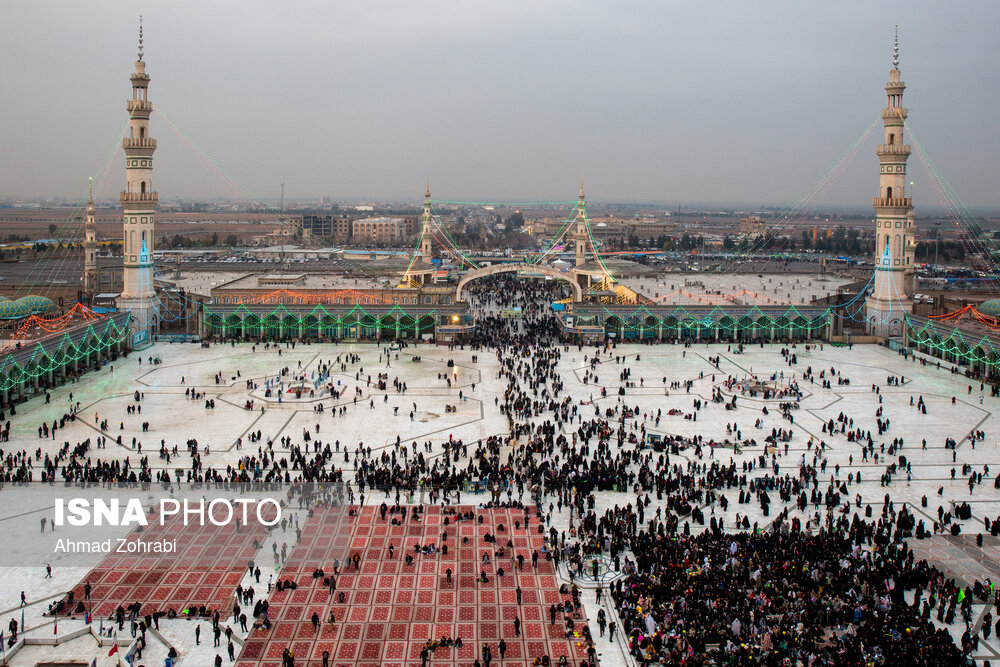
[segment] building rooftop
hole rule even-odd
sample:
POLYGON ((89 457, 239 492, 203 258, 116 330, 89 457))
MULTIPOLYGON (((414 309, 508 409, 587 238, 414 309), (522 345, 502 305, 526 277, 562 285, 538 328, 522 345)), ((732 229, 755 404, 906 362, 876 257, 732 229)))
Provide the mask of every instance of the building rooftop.
POLYGON ((342 275, 313 273, 306 274, 244 274, 211 287, 212 292, 223 290, 241 290, 278 289, 283 286, 277 283, 287 281, 287 285, 296 290, 351 289, 382 289, 395 286, 396 281, 388 276, 380 278, 356 277, 347 277, 342 275))
POLYGON ((620 282, 642 295, 664 305, 797 305, 808 304, 817 299, 836 295, 841 288, 855 281, 834 276, 801 274, 665 273, 651 277, 627 278, 620 282))
POLYGON ((589 261, 576 268, 577 271, 588 273, 604 273, 604 266, 616 279, 633 276, 654 275, 658 273, 657 268, 622 259, 604 259, 602 265, 595 261, 589 261))

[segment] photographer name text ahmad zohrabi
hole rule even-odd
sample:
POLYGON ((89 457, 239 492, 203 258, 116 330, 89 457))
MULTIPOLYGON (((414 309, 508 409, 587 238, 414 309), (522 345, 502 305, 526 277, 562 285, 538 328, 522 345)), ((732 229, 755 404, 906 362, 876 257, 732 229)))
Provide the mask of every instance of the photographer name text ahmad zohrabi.
POLYGON ((147 541, 141 540, 130 540, 126 538, 114 538, 95 541, 63 539, 58 539, 54 549, 54 553, 91 553, 142 554, 177 553, 177 541, 164 539, 147 541))

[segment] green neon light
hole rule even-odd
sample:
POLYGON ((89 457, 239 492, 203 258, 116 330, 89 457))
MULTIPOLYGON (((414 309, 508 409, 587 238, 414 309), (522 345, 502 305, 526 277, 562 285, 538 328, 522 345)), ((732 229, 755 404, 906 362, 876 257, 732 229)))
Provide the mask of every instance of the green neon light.
POLYGON ((772 317, 754 305, 738 318, 719 306, 714 307, 707 315, 694 315, 682 307, 677 307, 667 315, 658 316, 643 305, 628 313, 618 313, 610 311, 607 307, 601 307, 606 322, 613 319, 618 321, 625 329, 631 331, 647 326, 675 330, 686 328, 714 328, 731 330, 735 333, 762 328, 772 328, 784 331, 812 331, 829 325, 833 314, 832 310, 828 309, 822 314, 810 320, 793 306, 777 317, 772 317), (626 320, 636 318, 640 320, 637 324, 627 324, 626 320), (646 324, 649 318, 653 319, 654 323, 646 324))
POLYGON ((123 327, 118 327, 113 318, 109 318, 103 330, 99 335, 92 325, 88 325, 80 343, 74 343, 68 333, 63 336, 54 352, 47 352, 42 342, 38 343, 28 360, 22 365, 14 360, 14 354, 8 354, 0 364, 0 376, 4 379, 0 383, 0 391, 6 391, 21 383, 32 381, 67 364, 78 361, 90 354, 103 352, 113 345, 120 343, 130 334, 127 322, 123 327))
POLYGON ((596 247, 594 240, 592 231, 589 220, 586 214, 586 207, 584 201, 579 201, 578 208, 582 213, 588 235, 588 239, 592 250, 597 261, 600 265, 605 273, 613 282, 618 282, 610 271, 609 271, 596 247))
MULTIPOLYGON (((797 215, 827 187, 853 157, 857 150, 867 138, 881 118, 880 114, 852 145, 847 149, 817 177, 788 205, 777 211, 778 218, 768 226, 772 230, 792 216, 797 215)), ((769 246, 773 244, 774 240, 768 241, 766 233, 759 235, 755 242, 744 251, 736 253, 735 257, 726 262, 719 265, 715 273, 724 273, 736 262, 751 255, 766 252, 769 246)))
POLYGON ((317 330, 335 327, 359 325, 363 327, 396 328, 408 331, 421 331, 435 327, 435 309, 420 315, 412 315, 397 305, 393 305, 387 313, 377 317, 370 313, 360 305, 355 305, 347 312, 341 315, 332 313, 322 305, 316 305, 307 314, 299 316, 289 311, 284 305, 280 304, 268 313, 261 315, 253 312, 245 305, 241 305, 226 316, 212 311, 207 304, 205 309, 210 318, 209 325, 215 328, 229 329, 228 328, 272 329, 284 326, 305 327, 306 330, 317 330), (407 324, 402 321, 408 317, 413 323, 407 324), (389 318, 394 320, 390 323, 384 323, 389 318))
MULTIPOLYGON (((28 285, 51 282, 56 276, 62 275, 62 270, 72 253, 67 248, 60 258, 53 258, 53 253, 61 249, 61 242, 48 247, 42 256, 42 261, 35 262, 28 275, 14 293, 15 297, 23 295, 28 285), (49 270, 42 273, 44 267, 48 266, 49 270)), ((87 199, 81 198, 74 207, 70 215, 61 225, 54 235, 59 240, 77 236, 79 228, 84 225, 84 218, 81 214, 87 206, 87 199)), ((100 192, 108 176, 113 159, 129 126, 128 120, 115 140, 105 160, 97 186, 97 192, 100 192)))
POLYGON ((496 206, 503 207, 526 206, 562 206, 576 204, 578 200, 568 201, 540 202, 483 202, 461 201, 445 200, 431 199, 431 203, 442 204, 476 206, 496 206))
POLYGON ((527 259, 527 263, 532 264, 536 264, 540 262, 544 256, 550 252, 557 244, 562 235, 568 227, 573 221, 574 217, 567 217, 560 228, 547 245, 541 252, 527 259))
POLYGON ((461 248, 449 233, 439 214, 434 211, 431 206, 431 216, 437 220, 439 229, 442 230, 454 249, 458 254, 457 256, 441 239, 435 236, 444 248, 446 250, 460 261, 475 269, 480 268, 478 264, 471 259, 461 248))
POLYGON ((967 363, 981 363, 993 368, 1000 368, 1000 354, 985 334, 978 342, 970 343, 958 329, 952 329, 945 337, 931 322, 927 322, 919 330, 912 327, 907 328, 906 335, 908 341, 931 349, 941 353, 954 355, 967 363))

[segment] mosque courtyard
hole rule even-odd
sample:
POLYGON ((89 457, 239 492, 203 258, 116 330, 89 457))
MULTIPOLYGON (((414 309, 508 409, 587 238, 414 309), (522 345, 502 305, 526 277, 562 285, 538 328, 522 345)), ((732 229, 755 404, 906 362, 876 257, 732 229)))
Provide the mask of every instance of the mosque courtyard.
MULTIPOLYGON (((184 588, 181 580, 144 587, 138 580, 123 590, 117 573, 95 590, 90 632, 81 615, 45 615, 48 605, 73 588, 79 598, 95 572, 129 571, 128 563, 85 562, 56 553, 43 559, 38 543, 41 518, 52 518, 52 497, 9 484, 0 493, 0 526, 15 555, 0 567, 0 628, 23 613, 29 642, 7 660, 12 664, 96 659, 99 666, 116 664, 120 656, 108 656, 114 637, 97 637, 114 605, 144 598, 150 604, 198 605, 199 586, 232 629, 235 661, 228 659, 225 635, 215 648, 209 622, 191 618, 161 619, 140 662, 158 664, 173 646, 183 665, 237 664, 247 667, 281 665, 284 646, 295 645, 296 663, 320 665, 325 650, 331 665, 421 664, 420 649, 427 638, 463 636, 465 647, 436 652, 429 664, 471 665, 480 645, 503 638, 508 646, 504 664, 526 664, 541 651, 568 654, 572 665, 585 658, 579 642, 551 629, 546 610, 563 599, 558 587, 571 582, 567 565, 511 573, 479 586, 480 551, 458 540, 504 527, 517 547, 540 548, 534 530, 508 509, 483 510, 483 523, 455 526, 452 550, 437 560, 419 559, 413 573, 383 553, 390 542, 404 554, 412 541, 427 543, 446 525, 441 502, 432 505, 432 488, 402 498, 403 505, 423 505, 420 527, 378 526, 377 507, 396 502, 387 492, 366 490, 363 508, 348 516, 287 508, 301 535, 291 528, 227 536, 232 563, 221 563, 218 577, 184 588), (334 552, 343 564, 355 550, 366 554, 357 572, 341 575, 345 601, 334 605, 338 622, 326 627, 329 597, 311 572, 334 552), (270 601, 272 629, 242 629, 230 612, 236 585, 270 601), (269 590, 269 583, 291 577, 300 583, 292 592, 269 590), (309 616, 322 607, 323 628, 314 629, 309 616), (259 579, 246 567, 248 556, 263 571, 259 579), (515 585, 525 593, 523 605, 513 599, 515 585), (524 626, 516 633, 511 624, 515 615, 524 626), (278 559, 279 544, 292 550, 278 559)), ((584 417, 629 409, 625 423, 648 437, 701 436, 703 445, 669 452, 670 465, 734 463, 750 477, 792 475, 822 447, 821 489, 830 478, 845 486, 851 512, 878 517, 887 495, 898 510, 903 503, 930 534, 942 511, 950 513, 950 525, 926 539, 908 539, 915 552, 962 583, 1000 579, 1000 540, 983 527, 1000 516, 1000 495, 992 483, 1000 468, 1000 427, 992 415, 1000 400, 949 366, 872 345, 758 346, 739 351, 723 344, 567 348, 557 366, 564 392, 584 417), (877 461, 840 431, 842 415, 873 437, 877 461), (802 397, 765 397, 764 390, 782 392, 796 382, 802 397), (955 517, 959 502, 971 506, 966 520, 955 517), (974 472, 984 477, 970 492, 969 478, 974 472)), ((19 406, 4 451, 55 455, 65 445, 105 436, 108 447, 87 453, 95 460, 149 459, 150 468, 175 474, 191 465, 187 442, 196 439, 203 466, 225 471, 270 441, 277 457, 308 441, 337 444, 333 462, 353 484, 358 446, 370 447, 375 458, 413 444, 430 459, 445 456, 445 443, 459 440, 470 446, 495 435, 509 437, 506 417, 497 409, 507 385, 494 352, 425 345, 389 350, 371 345, 160 344, 130 356, 19 406), (75 408, 78 416, 51 434, 38 433, 75 408), (332 362, 329 377, 318 376, 322 363, 332 362)), ((748 531, 765 530, 784 507, 808 529, 826 518, 827 508, 810 502, 804 509, 778 499, 766 517, 757 502, 738 503, 738 489, 730 489, 727 507, 705 507, 705 525, 681 516, 691 533, 705 530, 711 517, 732 531, 739 518, 748 531)), ((602 607, 612 622, 616 613, 608 595, 598 604, 594 590, 620 575, 603 567, 597 576, 575 576, 601 665, 633 664, 620 635, 599 637, 595 619, 602 607)), ((636 502, 632 487, 596 491, 596 512, 636 502)), ((473 511, 490 497, 470 487, 449 500, 462 511, 473 511)), ((551 509, 551 527, 570 532, 574 520, 565 506, 551 509)), ((980 643, 974 658, 1000 660, 1000 645, 995 636, 980 643)), ((992 606, 975 600, 974 628, 992 606)), ((117 636, 123 653, 132 641, 127 623, 117 636)), ((647 517, 666 504, 652 493, 647 517)), ((959 622, 948 627, 957 641, 965 627, 959 622)), ((192 543, 214 538, 193 533, 182 537, 192 543)), ((537 425, 552 417, 545 413, 531 418, 537 425)))

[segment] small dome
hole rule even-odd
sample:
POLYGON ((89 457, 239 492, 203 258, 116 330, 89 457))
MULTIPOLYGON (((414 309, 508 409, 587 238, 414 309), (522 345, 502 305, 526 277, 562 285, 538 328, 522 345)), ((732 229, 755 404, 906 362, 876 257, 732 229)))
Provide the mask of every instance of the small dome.
POLYGON ((995 318, 1000 318, 1000 299, 992 299, 982 303, 976 308, 981 314, 995 318))
POLYGON ((28 314, 35 314, 47 312, 55 309, 55 304, 49 299, 45 297, 36 295, 29 295, 17 300, 15 303, 21 306, 26 310, 28 314))
POLYGON ((27 316, 31 314, 29 309, 18 301, 17 302, 8 300, 0 302, 0 320, 6 320, 19 319, 27 316))

